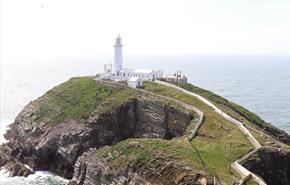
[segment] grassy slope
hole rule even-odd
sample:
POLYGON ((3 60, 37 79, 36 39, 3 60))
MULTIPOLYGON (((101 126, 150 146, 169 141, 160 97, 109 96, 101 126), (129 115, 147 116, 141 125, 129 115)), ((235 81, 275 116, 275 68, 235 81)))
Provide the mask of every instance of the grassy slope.
POLYGON ((142 165, 149 166, 149 167, 154 165, 154 158, 152 158, 152 154, 164 154, 171 157, 181 160, 185 164, 189 165, 193 165, 195 170, 202 169, 202 166, 198 162, 197 156, 192 154, 193 152, 190 147, 189 143, 185 143, 183 142, 185 138, 177 138, 170 140, 166 140, 154 138, 149 139, 128 139, 120 142, 114 145, 110 148, 106 150, 102 151, 103 152, 102 156, 108 158, 106 157, 111 156, 109 161, 115 168, 122 167, 127 164, 133 157, 137 161, 142 165), (137 142, 143 145, 141 147, 137 148, 129 147, 124 150, 124 146, 131 142, 137 142))
POLYGON ((240 132, 238 128, 234 126, 230 123, 223 119, 218 115, 209 107, 196 98, 176 90, 152 83, 145 83, 145 89, 149 91, 168 96, 192 105, 204 112, 205 116, 204 124, 201 127, 198 132, 198 136, 191 142, 197 149, 205 163, 207 167, 212 174, 216 174, 222 179, 220 180, 227 184, 231 184, 234 174, 229 172, 229 167, 231 162, 239 158, 249 152, 253 147, 243 134, 240 132), (229 158, 230 143, 232 143, 232 156, 231 161, 229 158))
MULTIPOLYGON (((96 82, 92 78, 84 77, 80 77, 76 78, 72 78, 68 81, 56 87, 49 91, 34 103, 38 108, 36 113, 38 117, 37 120, 41 122, 56 124, 65 120, 66 119, 71 119, 79 121, 84 121, 89 118, 93 114, 100 114, 103 112, 109 111, 115 107, 123 103, 128 99, 143 94, 133 89, 116 87, 104 85, 96 82)), ((131 148, 124 153, 120 159, 120 157, 111 159, 112 165, 120 166, 125 163, 133 157, 137 159, 142 165, 154 165, 150 163, 155 159, 150 157, 152 152, 156 152, 177 158, 186 164, 194 166, 194 169, 198 169, 203 170, 189 143, 187 143, 185 137, 171 139, 173 140, 151 139, 129 139, 118 143, 112 147, 110 151, 104 151, 113 153, 111 150, 120 150, 124 145, 131 141, 136 141, 141 142, 144 148, 131 148)), ((158 98, 154 101, 163 101, 184 111, 189 111, 173 102, 158 98)), ((103 155, 109 155, 107 153, 103 155)))
MULTIPOLYGON (((108 111, 121 104, 129 98, 135 97, 140 93, 134 90, 115 87, 109 87, 95 82, 92 78, 84 77, 79 78, 73 78, 47 92, 38 102, 39 108, 37 112, 38 117, 38 121, 53 123, 58 123, 68 119, 72 119, 80 121, 84 121, 89 118, 91 114, 99 114, 103 112, 108 111)), ((205 119, 204 123, 199 131, 199 135, 194 139, 192 143, 197 149, 205 163, 211 174, 217 173, 223 182, 230 184, 234 175, 229 172, 229 168, 230 162, 239 158, 251 150, 252 146, 241 132, 235 127, 216 114, 207 106, 197 99, 193 97, 170 88, 151 83, 145 83, 145 89, 152 92, 174 98, 196 107, 205 113, 205 119), (232 157, 231 161, 229 159, 229 147, 231 142, 232 144, 232 157)), ((150 161, 150 152, 163 152, 179 158, 184 162, 191 164, 197 169, 204 169, 196 153, 184 137, 168 141, 157 139, 143 139, 142 142, 146 145, 145 149, 128 151, 128 156, 136 156, 140 162, 145 164, 150 161)), ((114 150, 121 146, 123 142, 113 145, 114 150)), ((116 164, 121 164, 124 159, 116 159, 116 164)))
MULTIPOLYGON (((191 84, 180 84, 179 86, 187 90, 195 93, 200 95, 209 100, 225 112, 234 118, 241 121, 258 130, 264 131, 260 129, 269 126, 269 124, 267 123, 254 113, 251 112, 243 107, 232 102, 207 90, 197 87, 191 84)), ((261 134, 255 131, 250 129, 249 131, 250 131, 262 145, 271 145, 275 146, 275 145, 272 138, 267 137, 265 134, 261 134)))
POLYGON ((114 107, 123 103, 126 99, 131 98, 136 96, 136 91, 132 90, 106 86, 95 82, 94 79, 87 77, 79 77, 77 78, 73 78, 56 87, 49 91, 43 96, 40 99, 39 108, 36 114, 38 115, 38 121, 49 123, 58 123, 63 121, 66 119, 71 119, 79 121, 84 121, 89 118, 92 113, 97 114, 107 111, 114 108, 114 107))
POLYGON ((265 123, 260 117, 241 106, 232 102, 228 101, 228 100, 209 91, 195 86, 191 84, 180 84, 179 86, 187 90, 195 93, 200 95, 209 100, 225 112, 229 114, 233 117, 241 121, 249 120, 250 121, 257 124, 262 125, 265 123))

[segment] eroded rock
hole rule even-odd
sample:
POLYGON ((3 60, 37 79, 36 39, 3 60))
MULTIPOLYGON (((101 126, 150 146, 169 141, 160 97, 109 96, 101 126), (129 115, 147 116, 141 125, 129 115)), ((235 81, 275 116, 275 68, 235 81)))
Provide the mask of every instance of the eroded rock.
POLYGON ((75 172, 72 179, 68 185, 101 185, 108 184, 112 185, 143 184, 147 185, 156 184, 173 185, 175 184, 202 185, 200 184, 209 185, 213 184, 213 178, 207 175, 203 172, 195 169, 190 165, 185 164, 178 159, 168 155, 164 155, 164 153, 152 153, 148 159, 140 162, 140 157, 144 157, 133 152, 131 153, 125 151, 130 151, 132 148, 146 152, 147 148, 142 145, 142 142, 130 142, 125 143, 122 148, 117 151, 108 146, 100 149, 92 149, 79 157, 75 165, 75 172), (108 155, 111 152, 115 156, 108 155))
MULTIPOLYGON (((9 163, 9 171, 15 171, 10 175, 23 175, 27 173, 17 169, 20 163, 25 164, 36 170, 48 170, 66 178, 72 178, 74 169, 74 165, 78 157, 91 148, 99 148, 107 145, 111 145, 127 138, 144 138, 144 137, 169 139, 181 136, 185 134, 187 126, 197 121, 198 114, 194 112, 179 109, 165 102, 157 101, 153 98, 138 97, 140 98, 131 99, 125 102, 120 106, 116 107, 112 110, 99 115, 92 115, 89 119, 82 123, 74 120, 67 120, 59 124, 51 123, 44 124, 43 122, 37 124, 37 118, 34 113, 37 111, 33 103, 26 106, 13 123, 5 137, 10 141, 0 148, 1 155, 0 161, 1 167, 9 163), (14 168, 11 167, 16 163, 14 168)), ((133 177, 137 180, 138 176, 133 177)))
POLYGON ((285 149, 279 150, 280 149, 270 148, 265 148, 258 150, 255 154, 248 159, 244 161, 243 161, 242 165, 256 174, 263 178, 268 185, 285 185, 290 184, 290 151, 285 149))

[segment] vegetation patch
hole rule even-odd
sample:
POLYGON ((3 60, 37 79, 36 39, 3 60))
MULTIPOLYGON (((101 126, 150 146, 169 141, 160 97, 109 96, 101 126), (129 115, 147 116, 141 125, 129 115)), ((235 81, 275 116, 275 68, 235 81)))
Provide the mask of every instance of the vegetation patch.
POLYGON ((137 95, 136 91, 130 89, 126 89, 114 86, 110 86, 98 83, 92 78, 88 77, 79 77, 77 78, 73 78, 54 88, 41 97, 40 103, 38 103, 39 108, 36 113, 37 117, 37 121, 40 121, 52 123, 58 123, 62 122, 66 119, 71 119, 76 120, 82 122, 89 118, 93 114, 100 114, 115 108, 116 106, 120 105, 125 101, 136 96, 137 95))
POLYGON ((148 167, 150 168, 155 165, 158 165, 158 156, 160 156, 160 161, 163 158, 169 157, 173 159, 173 160, 177 160, 181 161, 185 164, 189 165, 194 166, 194 169, 198 169, 202 170, 202 166, 198 162, 198 158, 185 138, 178 138, 170 140, 166 140, 154 138, 148 138, 144 139, 130 139, 124 140, 116 144, 111 147, 104 150, 97 151, 102 153, 97 155, 107 158, 109 163, 115 168, 127 166, 132 160, 136 161, 137 165, 144 167, 148 167))
POLYGON ((186 94, 178 90, 167 87, 153 83, 147 82, 145 85, 145 90, 146 90, 176 99, 196 107, 204 113, 205 117, 204 122, 201 127, 198 131, 198 136, 193 139, 192 142, 193 146, 197 149, 196 153, 198 153, 201 157, 201 159, 205 164, 204 168, 208 170, 210 174, 214 175, 215 174, 226 184, 232 183, 233 178, 235 178, 234 174, 230 172, 229 167, 231 162, 236 160, 246 154, 253 149, 252 145, 238 128, 231 123, 221 117, 217 114, 208 106, 195 97, 186 94), (230 156, 230 145, 232 154, 230 158, 230 156))
MULTIPOLYGON (((243 107, 226 99, 207 90, 198 87, 191 84, 174 84, 189 91, 197 94, 205 98, 210 101, 226 113, 237 120, 238 120, 255 129, 257 129, 255 130, 249 128, 249 130, 260 143, 262 145, 269 145, 276 146, 274 139, 266 135, 256 131, 257 130, 258 130, 264 132, 266 131, 266 133, 271 135, 273 134, 268 132, 270 131, 272 127, 269 123, 267 123, 263 120, 257 115, 255 113, 251 112, 243 107)), ((285 145, 285 147, 290 147, 287 145, 285 145)))
POLYGON ((207 99, 213 103, 225 112, 227 113, 236 119, 243 121, 246 119, 250 121, 259 125, 261 125, 265 124, 264 119, 263 121, 260 117, 241 106, 226 99, 207 90, 198 87, 188 83, 189 84, 183 84, 177 85, 191 92, 193 92, 207 99))

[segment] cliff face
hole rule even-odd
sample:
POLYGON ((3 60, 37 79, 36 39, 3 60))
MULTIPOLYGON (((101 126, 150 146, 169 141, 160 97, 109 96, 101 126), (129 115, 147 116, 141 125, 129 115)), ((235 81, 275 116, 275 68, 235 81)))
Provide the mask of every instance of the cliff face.
POLYGON ((283 185, 290 184, 290 151, 273 149, 274 148, 265 148, 260 150, 248 159, 247 160, 243 162, 243 164, 246 168, 250 170, 256 174, 262 177, 268 185, 283 185))
POLYGON ((108 184, 114 185, 121 184, 148 184, 146 185, 155 184, 192 184, 190 185, 199 184, 213 184, 213 179, 201 171, 197 170, 175 158, 169 155, 164 155, 164 153, 148 153, 148 146, 144 140, 133 141, 129 140, 117 145, 118 149, 116 151, 116 146, 112 147, 108 147, 108 146, 98 150, 94 149, 84 153, 81 157, 79 157, 75 165, 75 172, 73 177, 69 184, 70 185, 85 185, 108 184))
POLYGON ((288 145, 290 145, 290 134, 289 136, 286 132, 275 127, 269 123, 263 122, 265 123, 258 125, 260 124, 256 124, 259 126, 267 133, 269 134, 278 140, 288 145))
MULTIPOLYGON (((103 113, 100 115, 91 116, 85 123, 79 123, 73 120, 68 120, 58 124, 41 125, 34 122, 35 118, 33 106, 31 104, 25 107, 10 127, 11 128, 5 136, 10 141, 1 147, 1 166, 5 165, 12 175, 26 175, 33 172, 24 166, 25 163, 35 170, 48 170, 67 178, 72 178, 74 170, 74 165, 78 157, 91 148, 97 149, 107 145, 111 145, 128 138, 157 138, 170 139, 181 136, 185 134, 187 126, 194 123, 198 119, 196 113, 187 111, 171 106, 166 103, 143 97, 139 97, 125 101, 122 105, 108 112, 103 113), (22 167, 16 167, 18 163, 22 167), (11 160, 12 155, 13 163, 11 160)), ((129 166, 123 174, 125 177, 128 173, 135 172, 135 168, 129 166)), ((94 164, 90 163, 89 170, 94 171, 94 166, 98 169, 98 163, 94 164)), ((86 178, 92 178, 96 179, 95 174, 86 173, 86 178)), ((78 170, 83 162, 80 162, 76 165, 78 170)), ((92 158, 92 161, 96 161, 101 162, 101 160, 92 158)), ((169 162, 164 157, 163 163, 169 162)), ((87 160, 86 156, 79 160, 87 160)), ((136 176, 137 179, 143 179, 136 176)))

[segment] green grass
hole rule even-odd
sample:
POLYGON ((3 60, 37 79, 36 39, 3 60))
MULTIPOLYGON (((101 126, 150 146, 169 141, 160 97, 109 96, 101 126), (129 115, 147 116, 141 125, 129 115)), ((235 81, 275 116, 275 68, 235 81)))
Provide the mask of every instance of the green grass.
POLYGON ((85 77, 79 77, 77 78, 73 78, 47 92, 38 102, 39 109, 36 113, 37 117, 37 121, 56 123, 62 122, 67 119, 72 119, 78 121, 84 121, 89 118, 93 114, 100 114, 114 108, 130 98, 136 97, 137 93, 133 90, 110 86, 105 85, 95 82, 93 78, 85 77))
MULTIPOLYGON (((55 124, 60 123, 66 120, 74 120, 80 122, 85 122, 91 116, 95 116, 113 110, 117 107, 120 106, 125 102, 138 96, 143 96, 149 97, 149 95, 146 95, 139 91, 129 88, 125 88, 96 82, 93 78, 89 77, 76 77, 78 78, 73 78, 55 87, 43 95, 42 97, 32 103, 38 108, 34 109, 37 110, 35 114, 37 116, 36 121, 41 122, 55 124)), ((156 102, 159 101, 173 106, 180 110, 187 111, 185 108, 174 102, 157 97, 150 96, 150 99, 154 98, 156 102)))
POLYGON ((256 124, 261 125, 265 124, 265 121, 260 118, 260 117, 241 106, 230 101, 226 99, 207 90, 200 88, 188 83, 189 84, 180 84, 179 86, 189 91, 196 93, 209 100, 225 112, 232 116, 233 117, 241 121, 247 120, 251 122, 256 124))
POLYGON ((159 155, 163 157, 167 156, 175 159, 182 162, 184 164, 193 166, 193 169, 202 170, 202 166, 198 162, 198 158, 192 150, 189 143, 187 142, 185 138, 181 138, 169 140, 166 140, 154 138, 148 138, 144 139, 130 139, 124 140, 102 151, 101 156, 107 158, 109 157, 108 161, 113 167, 117 168, 126 166, 133 160, 137 162, 137 164, 143 167, 151 167, 155 165, 158 165, 155 160, 157 155, 159 155), (140 147, 128 147, 129 142, 138 142, 140 145, 140 147))
POLYGON ((198 136, 193 139, 192 143, 197 149, 205 163, 211 174, 217 174, 221 180, 227 184, 230 184, 233 178, 234 174, 230 173, 229 168, 230 162, 238 159, 253 149, 252 145, 240 131, 237 127, 225 120, 215 113, 212 109, 196 98, 171 88, 156 84, 147 82, 145 85, 145 90, 153 92, 176 99, 188 104, 195 106, 205 114, 205 119, 203 124, 198 132, 198 136), (229 159, 229 148, 231 142, 232 144, 232 160, 229 159))
POLYGON ((253 179, 248 179, 250 180, 246 182, 245 185, 257 185, 256 181, 255 183, 253 179))
MULTIPOLYGON (((250 129, 249 130, 260 143, 262 145, 269 146, 275 146, 275 144, 274 140, 266 135, 267 134, 274 135, 275 136, 279 135, 279 133, 269 133, 269 130, 273 130, 271 128, 272 126, 268 123, 267 123, 263 120, 257 115, 255 113, 251 112, 243 107, 224 98, 209 91, 195 86, 191 84, 179 84, 180 87, 200 95, 201 96, 209 100, 219 108, 225 112, 232 117, 252 127, 265 133, 267 133, 265 134, 261 134, 254 131, 250 129)), ((283 146, 289 148, 289 145, 285 145, 283 146)))

